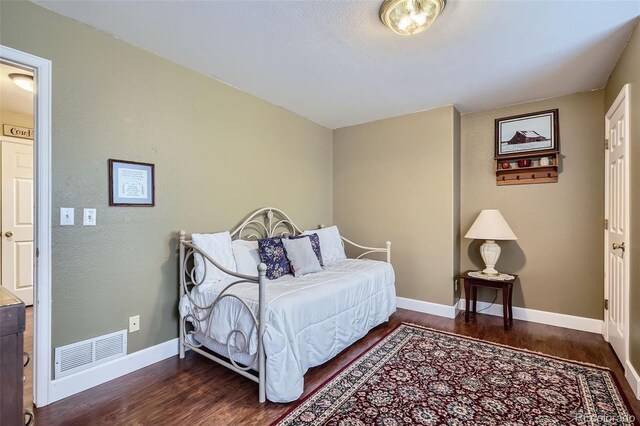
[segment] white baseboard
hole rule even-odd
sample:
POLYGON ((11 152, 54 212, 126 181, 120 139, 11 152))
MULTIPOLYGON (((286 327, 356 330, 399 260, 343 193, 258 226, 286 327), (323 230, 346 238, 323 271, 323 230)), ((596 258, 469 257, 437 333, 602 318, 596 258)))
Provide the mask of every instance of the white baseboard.
POLYGON ((49 391, 49 404, 104 383, 178 354, 178 337, 169 341, 132 353, 123 357, 65 377, 51 381, 49 391))
MULTIPOLYGON (((555 326, 600 334, 602 334, 604 321, 600 320, 563 314, 518 307, 513 307, 513 318, 515 319, 555 326)), ((490 303, 477 301, 477 311, 483 310, 482 314, 487 314, 497 316, 503 316, 503 307, 500 303, 491 305, 490 303)), ((465 299, 460 299, 458 303, 460 310, 465 311, 465 299)))
POLYGON ((397 307, 400 308, 411 310, 418 312, 430 314, 448 318, 455 318, 456 314, 456 305, 453 306, 428 302, 407 298, 401 297, 397 297, 397 307))
POLYGON ((634 368, 627 359, 625 371, 625 376, 633 391, 636 397, 636 398, 640 400, 640 377, 634 368))
MULTIPOLYGON (((513 307, 513 315, 514 319, 522 320, 532 322, 601 334, 603 333, 604 321, 600 320, 538 310, 517 307, 513 307)), ((452 306, 434 303, 401 297, 397 297, 397 307, 448 318, 455 318, 458 312, 465 310, 465 299, 460 299, 457 304, 452 306)), ((482 314, 487 314, 497 316, 503 316, 503 309, 501 304, 495 304, 490 306, 490 303, 477 301, 477 310, 483 310, 482 314)))

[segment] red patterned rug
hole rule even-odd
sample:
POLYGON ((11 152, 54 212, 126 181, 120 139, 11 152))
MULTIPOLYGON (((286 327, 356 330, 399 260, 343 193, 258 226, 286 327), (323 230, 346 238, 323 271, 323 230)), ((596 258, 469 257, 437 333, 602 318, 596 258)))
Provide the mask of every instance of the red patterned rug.
POLYGON ((564 360, 413 325, 401 324, 398 328, 350 364, 281 418, 273 425, 405 425, 409 424, 438 425, 638 425, 617 386, 614 376, 608 369, 564 360))

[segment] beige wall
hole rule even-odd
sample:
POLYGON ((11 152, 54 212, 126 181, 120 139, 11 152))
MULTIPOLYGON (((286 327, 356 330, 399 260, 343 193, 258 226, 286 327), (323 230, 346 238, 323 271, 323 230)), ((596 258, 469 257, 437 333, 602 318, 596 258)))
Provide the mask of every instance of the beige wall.
MULTIPOLYGON (((514 306, 598 319, 602 319, 603 305, 603 231, 604 205, 604 149, 603 145, 604 125, 603 110, 604 90, 594 91, 463 115, 461 120, 462 150, 461 230, 464 235, 482 209, 498 208, 517 236, 519 241, 501 242, 502 254, 497 265, 497 270, 519 274, 520 280, 514 291, 514 306), (496 186, 494 167, 494 120, 498 118, 554 108, 559 108, 560 145, 562 156, 559 182, 551 184, 496 186)), ((483 242, 461 238, 461 269, 478 269, 482 264, 478 247, 483 242)), ((482 295, 483 300, 492 300, 494 293, 489 290, 482 295)))
POLYGON ((140 313, 141 331, 129 335, 129 353, 177 337, 177 267, 175 233, 181 227, 191 232, 228 230, 253 209, 271 204, 287 211, 300 227, 332 223, 332 131, 290 112, 160 58, 72 20, 59 16, 29 2, 0 2, 0 39, 3 44, 53 61, 53 218, 53 347, 128 327, 128 317, 140 313), (107 159, 111 158, 142 161, 156 164, 156 208, 108 207, 107 159), (58 227, 58 208, 76 207, 76 227, 58 227), (97 207, 97 227, 84 227, 80 225, 82 207, 97 207))
POLYGON ((334 219, 346 237, 368 245, 383 246, 386 239, 392 242, 392 261, 396 274, 396 288, 399 296, 448 305, 453 303, 453 278, 456 262, 454 251, 456 243, 455 202, 458 195, 455 190, 455 165, 456 141, 454 128, 458 115, 456 110, 450 106, 409 115, 334 130, 334 188, 334 219))
MULTIPOLYGON (((34 126, 33 116, 12 111, 1 108, 2 101, 0 99, 0 132, 2 132, 3 125, 6 124, 14 125, 22 127, 33 128, 34 126)), ((0 98, 3 96, 0 92, 0 98)))
POLYGON ((627 246, 631 270, 630 279, 630 359, 636 371, 640 371, 640 223, 638 219, 640 215, 640 25, 637 25, 605 88, 605 111, 608 110, 624 85, 630 82, 631 120, 630 138, 631 144, 630 148, 631 198, 630 202, 631 212, 630 240, 627 246))

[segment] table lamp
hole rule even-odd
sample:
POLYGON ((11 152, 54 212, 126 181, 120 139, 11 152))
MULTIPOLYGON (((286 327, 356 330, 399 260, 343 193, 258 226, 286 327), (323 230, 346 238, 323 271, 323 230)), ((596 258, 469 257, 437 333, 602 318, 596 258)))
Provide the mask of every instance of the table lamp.
POLYGON ((487 240, 480 246, 480 252, 486 268, 481 273, 489 275, 499 275, 499 272, 494 268, 497 262, 501 253, 501 248, 494 240, 517 240, 517 238, 501 214, 497 209, 488 209, 482 210, 479 215, 465 236, 465 238, 487 240))

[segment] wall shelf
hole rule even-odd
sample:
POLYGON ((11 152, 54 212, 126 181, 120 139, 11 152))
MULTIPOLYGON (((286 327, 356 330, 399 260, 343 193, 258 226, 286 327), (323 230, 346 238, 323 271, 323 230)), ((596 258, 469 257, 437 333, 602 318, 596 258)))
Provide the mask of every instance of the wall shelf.
POLYGON ((559 153, 557 152, 533 155, 515 155, 507 157, 495 158, 496 183, 498 186, 509 185, 534 184, 543 183, 554 183, 558 182, 558 171, 559 153), (520 167, 518 163, 525 160, 530 161, 531 166, 525 167, 520 167), (539 165, 543 158, 549 159, 549 165, 539 165), (508 163, 508 169, 502 167, 508 163))

